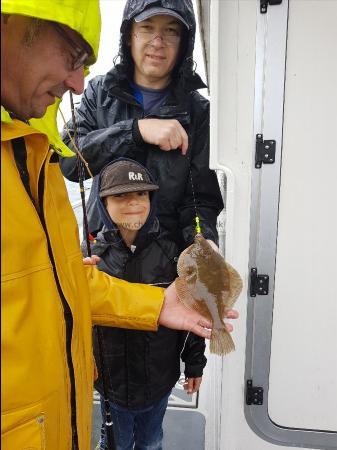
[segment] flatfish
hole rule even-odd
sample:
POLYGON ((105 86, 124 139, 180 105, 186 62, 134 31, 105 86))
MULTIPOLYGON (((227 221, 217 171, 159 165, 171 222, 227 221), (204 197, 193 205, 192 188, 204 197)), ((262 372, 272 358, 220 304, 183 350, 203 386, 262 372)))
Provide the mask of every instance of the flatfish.
POLYGON ((242 280, 236 270, 228 264, 220 254, 212 248, 202 234, 198 233, 195 238, 194 243, 184 250, 179 257, 177 265, 178 277, 175 282, 178 297, 185 306, 194 308, 202 315, 213 323, 213 327, 210 342, 210 352, 219 355, 224 355, 236 349, 232 337, 226 328, 223 320, 228 310, 232 308, 242 289, 242 280))

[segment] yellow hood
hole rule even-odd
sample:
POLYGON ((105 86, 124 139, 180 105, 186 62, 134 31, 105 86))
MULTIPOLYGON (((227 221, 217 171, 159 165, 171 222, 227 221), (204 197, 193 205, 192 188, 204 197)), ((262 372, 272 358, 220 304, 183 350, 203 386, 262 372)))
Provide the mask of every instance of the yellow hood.
POLYGON ((1 122, 8 123, 10 123, 12 120, 9 114, 3 106, 1 104, 1 122))
MULTIPOLYGON (((58 22, 68 26, 79 33, 91 47, 93 50, 96 62, 98 54, 99 41, 100 37, 101 21, 99 5, 99 0, 1 0, 1 12, 5 14, 18 14, 58 22)), ((55 150, 63 156, 73 156, 73 152, 62 142, 57 127, 56 116, 59 102, 57 102, 48 108, 44 117, 40 119, 32 119, 30 122, 32 126, 47 135, 51 144, 55 150)), ((10 118, 6 110, 1 106, 1 122, 9 122, 10 118)))
POLYGON ((95 60, 97 59, 100 35, 101 22, 99 4, 99 0, 1 0, 1 12, 7 14, 18 14, 58 22, 68 26, 79 33, 92 48, 95 56, 95 60))

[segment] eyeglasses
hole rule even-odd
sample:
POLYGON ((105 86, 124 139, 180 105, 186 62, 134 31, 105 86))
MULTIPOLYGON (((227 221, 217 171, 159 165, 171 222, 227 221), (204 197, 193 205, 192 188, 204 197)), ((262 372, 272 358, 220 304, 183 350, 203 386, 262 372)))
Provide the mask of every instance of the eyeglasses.
POLYGON ((168 46, 176 46, 179 44, 181 37, 180 32, 174 29, 163 30, 161 33, 157 33, 156 31, 144 29, 140 29, 133 33, 136 38, 141 41, 148 44, 154 40, 155 38, 160 37, 163 43, 168 46))
POLYGON ((55 22, 50 22, 53 27, 57 32, 68 44, 72 48, 73 52, 72 57, 71 70, 74 71, 78 70, 81 66, 90 65, 92 62, 93 55, 91 49, 90 51, 86 49, 82 48, 72 39, 70 37, 66 32, 64 28, 55 22))

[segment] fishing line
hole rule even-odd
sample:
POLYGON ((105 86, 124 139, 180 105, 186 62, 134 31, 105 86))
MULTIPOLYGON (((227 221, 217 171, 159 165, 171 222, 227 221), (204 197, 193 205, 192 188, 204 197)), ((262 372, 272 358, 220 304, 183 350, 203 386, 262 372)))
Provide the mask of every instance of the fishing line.
MULTIPOLYGON (((94 177, 89 167, 88 163, 84 158, 82 154, 78 148, 74 140, 71 135, 70 131, 64 116, 60 108, 59 107, 59 111, 61 115, 63 122, 64 122, 64 126, 66 130, 68 136, 78 157, 81 159, 87 170, 91 178, 95 178, 94 177)), ((75 137, 76 132, 76 128, 74 134, 75 137)))
MULTIPOLYGON (((189 160, 189 171, 191 186, 192 190, 193 202, 195 213, 195 224, 196 222, 195 230, 197 234, 200 234, 201 232, 200 221, 197 210, 197 205, 194 187, 193 176, 192 178, 191 162, 191 158, 192 157, 188 156, 189 160)), ((189 141, 190 143, 190 138, 189 141)))
MULTIPOLYGON (((88 168, 88 163, 85 161, 80 152, 77 145, 78 142, 77 137, 77 124, 76 120, 74 104, 72 92, 69 90, 72 119, 74 128, 74 137, 73 141, 77 150, 78 159, 77 157, 78 176, 80 189, 81 199, 83 214, 83 223, 85 232, 85 236, 87 247, 87 251, 88 257, 92 257, 91 252, 89 231, 87 215, 85 193, 84 186, 85 172, 85 168, 84 170, 85 164, 88 168), (85 162, 84 164, 83 159, 85 162)), ((89 172, 91 175, 92 176, 91 172, 89 172)))

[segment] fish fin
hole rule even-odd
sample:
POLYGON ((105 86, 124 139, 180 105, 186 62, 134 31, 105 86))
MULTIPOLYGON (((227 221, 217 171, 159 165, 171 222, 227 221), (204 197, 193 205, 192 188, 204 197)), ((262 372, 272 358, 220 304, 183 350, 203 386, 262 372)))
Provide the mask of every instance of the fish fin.
POLYGON ((212 317, 204 301, 202 300, 195 300, 191 294, 189 290, 188 286, 186 282, 183 278, 179 277, 175 279, 175 284, 178 298, 186 307, 195 309, 197 311, 204 317, 208 319, 209 321, 213 322, 212 317))
POLYGON ((186 306, 190 308, 194 307, 195 302, 192 296, 189 291, 188 286, 186 282, 183 278, 179 277, 175 279, 175 285, 177 293, 177 295, 180 301, 186 306))
POLYGON ((226 302, 226 309, 230 309, 233 306, 241 292, 243 285, 240 275, 238 273, 230 264, 226 263, 227 269, 229 273, 230 279, 230 293, 228 298, 226 302))
POLYGON ((183 273, 183 267, 184 263, 183 261, 185 256, 189 253, 190 249, 191 246, 182 251, 178 259, 177 266, 177 270, 178 276, 180 276, 181 277, 183 273))
POLYGON ((213 329, 212 332, 210 342, 210 353, 219 355, 221 356, 229 353, 235 350, 235 345, 231 336, 227 330, 225 328, 221 329, 213 329))

